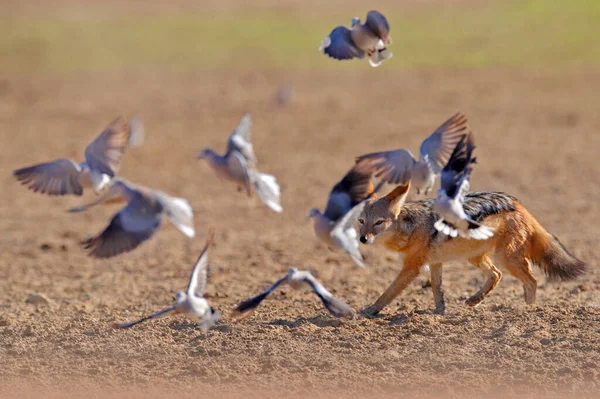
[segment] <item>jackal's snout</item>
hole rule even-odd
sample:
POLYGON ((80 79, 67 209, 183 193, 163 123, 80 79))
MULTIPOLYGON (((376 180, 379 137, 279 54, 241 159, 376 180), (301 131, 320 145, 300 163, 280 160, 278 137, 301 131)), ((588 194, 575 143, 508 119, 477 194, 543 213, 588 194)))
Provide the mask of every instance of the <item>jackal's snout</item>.
POLYGON ((363 244, 371 244, 373 243, 375 238, 374 234, 368 233, 367 234, 361 235, 360 234, 359 241, 363 244))

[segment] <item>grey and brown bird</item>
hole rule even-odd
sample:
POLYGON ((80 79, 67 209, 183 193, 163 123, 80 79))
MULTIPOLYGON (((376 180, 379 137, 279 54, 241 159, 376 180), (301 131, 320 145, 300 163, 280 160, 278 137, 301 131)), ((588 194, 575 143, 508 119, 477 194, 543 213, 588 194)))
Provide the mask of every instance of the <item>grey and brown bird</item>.
POLYGON ((207 241, 192 271, 186 291, 177 292, 175 299, 175 304, 158 312, 134 321, 119 324, 115 323, 111 325, 113 328, 126 329, 151 319, 156 319, 172 315, 183 314, 198 322, 198 325, 202 331, 206 332, 215 325, 220 316, 220 312, 213 309, 208 302, 203 296, 205 291, 208 280, 208 249, 213 240, 214 234, 214 230, 210 229, 207 241))
POLYGON ((354 310, 348 305, 337 298, 330 292, 312 275, 310 271, 301 271, 295 268, 290 268, 288 272, 285 276, 274 283, 262 293, 258 295, 243 301, 233 310, 233 317, 240 317, 244 315, 248 315, 255 310, 266 297, 282 284, 288 284, 293 290, 300 290, 307 284, 312 290, 321 300, 326 309, 335 317, 342 317, 351 318, 354 314, 354 310))
POLYGON ((411 186, 415 188, 418 195, 422 192, 426 195, 432 190, 435 183, 435 178, 448 162, 456 146, 462 138, 468 135, 470 130, 466 116, 459 112, 450 118, 437 128, 433 134, 423 141, 420 147, 420 160, 415 159, 410 150, 402 149, 372 153, 360 156, 356 160, 357 164, 364 165, 377 177, 390 184, 406 186, 410 180, 411 186))
POLYGON ((242 118, 238 125, 229 138, 226 152, 223 156, 218 154, 213 150, 207 147, 201 151, 198 158, 207 160, 212 168, 221 179, 234 183, 240 191, 245 191, 250 198, 255 194, 271 209, 279 213, 283 210, 280 201, 280 188, 274 176, 260 172, 257 168, 257 160, 251 140, 251 116, 247 112, 242 118))
POLYGON ((96 201, 76 208, 70 209, 69 212, 80 212, 98 204, 112 202, 116 200, 125 200, 127 205, 114 215, 109 225, 99 234, 83 242, 84 249, 89 250, 89 255, 96 258, 107 258, 119 255, 133 250, 153 236, 159 229, 165 216, 180 231, 189 238, 194 237, 195 233, 192 208, 187 200, 183 198, 172 197, 161 191, 134 184, 122 178, 115 178, 105 194, 96 201))
POLYGON ((105 189, 116 175, 121 165, 122 158, 127 148, 141 145, 144 137, 144 127, 140 118, 134 118, 127 123, 122 117, 118 117, 91 143, 85 148, 85 161, 79 163, 67 158, 60 159, 19 169, 13 172, 16 179, 33 191, 53 196, 74 195, 81 196, 85 188, 92 188, 96 194, 105 189))
POLYGON ((473 135, 471 131, 467 136, 462 138, 454 150, 447 164, 441 172, 441 187, 438 191, 438 195, 434 202, 434 211, 441 216, 434 224, 435 228, 442 233, 454 238, 458 236, 471 239, 484 240, 493 236, 494 232, 493 228, 476 222, 467 215, 464 208, 465 196, 470 189, 470 176, 473 170, 472 166, 476 161, 472 154, 475 148, 473 135))
POLYGON ((339 60, 347 60, 355 58, 362 59, 366 54, 372 67, 379 66, 384 61, 392 57, 392 53, 387 47, 392 43, 392 39, 389 34, 390 28, 388 21, 380 12, 373 10, 368 12, 365 23, 361 24, 360 18, 354 17, 351 23, 351 29, 344 26, 339 26, 333 29, 331 33, 324 39, 319 47, 319 51, 323 51, 327 55, 332 58, 339 60))
POLYGON ((355 164, 353 168, 334 186, 329 195, 325 210, 322 214, 317 208, 312 208, 309 213, 309 217, 313 219, 313 228, 317 237, 331 248, 339 248, 347 252, 358 266, 364 267, 363 259, 359 249, 358 235, 354 226, 358 217, 362 212, 366 200, 376 192, 379 187, 374 188, 370 180, 372 173, 367 165, 355 164))

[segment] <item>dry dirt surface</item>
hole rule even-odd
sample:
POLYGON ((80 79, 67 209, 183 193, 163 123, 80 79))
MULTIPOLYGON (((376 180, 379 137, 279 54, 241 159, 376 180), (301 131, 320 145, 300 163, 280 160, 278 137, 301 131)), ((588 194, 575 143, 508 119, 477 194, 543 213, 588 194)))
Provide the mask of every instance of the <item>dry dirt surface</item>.
POLYGON ((401 71, 371 70, 366 64, 362 71, 284 73, 274 70, 223 72, 128 71, 39 78, 4 76, 0 82, 0 191, 0 397, 65 396, 65 391, 79 397, 260 397, 282 395, 294 397, 501 396, 594 396, 600 388, 600 276, 597 267, 600 214, 600 187, 598 91, 600 87, 600 72, 594 68, 551 72, 498 70, 401 71), (331 317, 311 293, 280 289, 248 319, 234 323, 228 314, 239 301, 260 292, 292 266, 310 269, 332 292, 359 310, 374 302, 402 267, 397 254, 369 248, 363 249, 369 268, 359 269, 343 254, 331 251, 316 240, 306 216, 311 206, 324 207, 330 188, 351 167, 356 154, 404 146, 416 153, 421 140, 458 109, 467 115, 476 135, 478 163, 473 176, 473 189, 501 190, 517 196, 543 225, 592 268, 584 278, 570 283, 548 283, 538 269, 538 305, 525 306, 520 284, 508 274, 480 307, 473 309, 463 303, 484 282, 479 270, 463 262, 446 265, 444 287, 447 299, 447 315, 432 315, 433 299, 424 274, 378 318, 341 321, 331 317), (50 198, 27 191, 11 175, 12 169, 65 156, 80 160, 84 146, 117 114, 141 115, 146 123, 146 143, 126 154, 121 174, 129 179, 189 199, 194 208, 197 237, 190 241, 169 225, 134 252, 106 261, 89 259, 78 242, 100 231, 119 206, 98 207, 82 214, 67 214, 65 210, 82 202, 77 198, 50 198), (282 186, 284 214, 276 214, 222 182, 195 156, 205 146, 224 151, 227 137, 245 111, 253 112, 253 138, 262 171, 276 175, 282 186), (211 276, 206 298, 225 314, 214 329, 205 334, 183 317, 152 321, 128 330, 110 330, 107 325, 140 317, 170 304, 176 291, 185 288, 191 267, 202 247, 210 223, 216 226, 215 245, 210 249, 211 276), (279 83, 292 79, 297 97, 289 106, 278 108, 271 102, 279 83), (26 303, 33 293, 46 297, 49 303, 26 303))

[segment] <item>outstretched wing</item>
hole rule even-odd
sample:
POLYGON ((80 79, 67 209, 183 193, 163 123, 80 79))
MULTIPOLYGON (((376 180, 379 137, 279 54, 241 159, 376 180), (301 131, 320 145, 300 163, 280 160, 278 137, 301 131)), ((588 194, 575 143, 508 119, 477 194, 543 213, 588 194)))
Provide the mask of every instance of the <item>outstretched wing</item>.
POLYGON ((91 169, 98 171, 111 177, 114 177, 120 166, 123 155, 129 143, 130 135, 129 129, 124 119, 119 116, 91 143, 86 147, 85 152, 86 162, 91 169))
POLYGON ((389 24, 387 20, 379 11, 372 10, 367 13, 366 21, 364 25, 370 29, 375 35, 385 42, 387 41, 389 34, 390 28, 389 24))
POLYGON ((456 146, 462 138, 468 136, 470 129, 466 116, 459 112, 450 118, 445 122, 431 135, 423 142, 420 148, 420 154, 421 160, 426 161, 431 168, 436 174, 440 172, 448 162, 456 146))
POLYGON ((33 191, 53 196, 60 196, 70 194, 81 196, 83 192, 83 188, 79 181, 80 166, 70 159, 60 159, 54 161, 36 165, 16 170, 13 173, 16 179, 33 191))
POLYGON ((128 147, 138 147, 142 145, 145 139, 145 128, 143 120, 139 117, 136 116, 129 120, 128 127, 128 135, 129 133, 128 142, 128 147))
POLYGON ((118 323, 111 324, 111 328, 124 329, 130 328, 136 325, 151 319, 155 319, 162 318, 174 312, 175 310, 175 305, 170 307, 162 310, 154 314, 139 319, 135 321, 118 324, 118 323))
POLYGON ((411 178, 411 172, 416 162, 411 152, 405 149, 379 152, 362 155, 356 159, 357 164, 363 165, 369 169, 375 176, 390 184, 399 185, 407 185, 411 178))
POLYGON ((346 60, 356 58, 363 58, 365 54, 364 52, 356 46, 352 38, 351 30, 343 26, 338 26, 323 40, 318 50, 323 52, 327 55, 332 58, 339 60, 346 60))
POLYGON ((263 300, 280 285, 286 281, 288 276, 287 275, 274 283, 266 290, 260 294, 248 299, 241 302, 234 310, 232 314, 233 317, 239 317, 246 313, 248 314, 258 307, 263 300))
POLYGON ((368 165, 356 163, 353 167, 333 188, 329 196, 327 205, 324 214, 330 221, 336 221, 343 217, 351 208, 365 199, 373 192, 373 186, 370 180, 372 172, 368 165))
POLYGON ((131 251, 147 240, 159 229, 162 218, 162 207, 159 202, 137 192, 132 200, 118 213, 113 218, 108 226, 102 233, 83 242, 84 249, 89 250, 89 255, 98 258, 108 258, 119 255, 123 253, 131 251))
POLYGON ((196 263, 192 272, 188 286, 186 291, 188 296, 193 294, 198 297, 202 297, 204 293, 208 278, 208 247, 212 244, 214 237, 214 228, 210 227, 205 245, 196 263))
POLYGON ((338 246, 349 254, 357 265, 363 268, 365 267, 362 256, 359 250, 359 245, 357 237, 357 233, 354 227, 354 224, 363 210, 365 205, 365 201, 363 201, 355 206, 339 221, 335 224, 331 232, 331 236, 338 246))
POLYGON ((317 280, 308 272, 305 277, 305 281, 310 285, 314 293, 319 297, 326 308, 334 317, 346 317, 351 318, 355 312, 351 307, 334 296, 317 280))
POLYGON ((242 154, 246 160, 250 165, 255 166, 257 161, 256 158, 251 140, 251 118, 249 113, 245 113, 236 128, 231 135, 228 141, 227 152, 227 157, 232 151, 236 151, 242 154))
POLYGON ((451 155, 448 162, 441 173, 441 187, 449 198, 454 198, 457 196, 464 196, 469 189, 470 184, 469 181, 472 170, 472 164, 477 161, 471 156, 475 148, 473 134, 469 133, 468 135, 461 138, 451 155))

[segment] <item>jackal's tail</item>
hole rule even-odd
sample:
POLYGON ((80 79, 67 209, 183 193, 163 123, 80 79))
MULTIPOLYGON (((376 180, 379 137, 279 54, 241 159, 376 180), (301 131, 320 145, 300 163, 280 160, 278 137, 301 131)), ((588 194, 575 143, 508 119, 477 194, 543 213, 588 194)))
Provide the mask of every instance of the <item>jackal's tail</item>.
POLYGON ((589 267, 586 263, 578 259, 569 252, 556 237, 546 231, 542 226, 538 224, 533 235, 530 257, 531 261, 540 267, 548 277, 565 281, 574 279, 584 274, 589 267))

